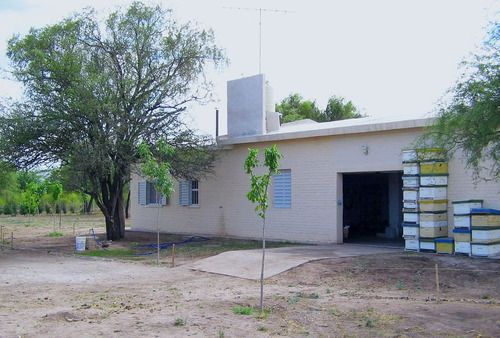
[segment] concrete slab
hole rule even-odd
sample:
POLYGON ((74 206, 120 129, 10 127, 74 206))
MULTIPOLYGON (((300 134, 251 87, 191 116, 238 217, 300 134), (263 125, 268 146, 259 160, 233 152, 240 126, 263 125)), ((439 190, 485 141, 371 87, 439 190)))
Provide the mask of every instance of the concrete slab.
MULTIPOLYGON (((330 258, 339 258, 373 254, 401 252, 402 248, 392 248, 353 244, 333 244, 329 245, 288 247, 267 249, 266 254, 264 274, 264 278, 271 277, 295 267, 311 261, 330 258)), ((225 252, 215 256, 200 260, 185 267, 190 269, 248 279, 260 279, 262 255, 262 250, 258 249, 254 250, 242 250, 225 252)))

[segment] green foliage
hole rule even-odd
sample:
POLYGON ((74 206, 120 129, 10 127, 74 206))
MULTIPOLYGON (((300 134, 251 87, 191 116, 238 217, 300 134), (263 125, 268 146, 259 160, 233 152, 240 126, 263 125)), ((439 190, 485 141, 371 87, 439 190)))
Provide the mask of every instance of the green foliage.
POLYGON ((151 144, 162 137, 177 150, 169 161, 174 175, 188 177, 211 170, 214 157, 212 138, 196 135, 185 126, 181 115, 193 101, 205 103, 213 86, 205 76, 205 70, 209 63, 215 66, 225 64, 227 60, 222 49, 216 46, 213 31, 195 28, 190 24, 178 24, 170 11, 158 6, 149 6, 135 1, 129 7, 112 13, 103 20, 91 8, 55 24, 38 29, 32 28, 26 36, 15 36, 9 40, 7 50, 15 78, 24 84, 25 100, 10 105, 7 112, 0 118, 0 156, 21 167, 59 163, 68 171, 72 188, 90 194, 106 218, 108 239, 116 240, 124 236, 123 194, 133 166, 140 158, 138 148, 141 142, 151 144))
POLYGON ((259 151, 258 149, 249 149, 249 154, 245 160, 244 167, 246 173, 250 175, 251 185, 251 189, 246 196, 251 202, 256 204, 255 211, 258 211, 263 221, 262 230, 262 259, 260 285, 260 312, 263 312, 263 294, 264 276, 265 252, 266 242, 265 237, 266 211, 268 207, 268 189, 272 175, 280 173, 278 169, 279 165, 278 160, 283 157, 278 151, 277 146, 275 144, 270 148, 264 149, 264 165, 268 170, 260 176, 253 171, 260 166, 258 157, 259 151))
POLYGON ((175 318, 174 321, 174 326, 182 326, 186 325, 186 321, 184 319, 180 318, 175 318))
POLYGON ((249 307, 238 306, 234 307, 233 306, 232 310, 235 314, 242 315, 249 315, 253 314, 254 310, 253 307, 249 307))
MULTIPOLYGON (((142 174, 152 181, 155 188, 158 193, 166 197, 170 197, 171 193, 173 192, 174 186, 173 180, 170 172, 171 166, 169 162, 155 160, 152 152, 149 146, 143 142, 138 148, 142 163, 141 166, 142 174)), ((161 139, 155 144, 156 152, 159 157, 169 157, 174 153, 174 149, 167 143, 165 139, 161 139)))
POLYGON ((38 207, 40 203, 42 197, 46 191, 46 184, 42 183, 33 182, 27 183, 22 204, 23 210, 25 214, 29 214, 33 215, 38 212, 38 207))
POLYGON ((47 237, 63 237, 64 235, 63 233, 57 232, 52 232, 44 236, 47 237))
POLYGON ((439 108, 434 124, 430 126, 418 143, 418 147, 429 146, 448 149, 451 157, 456 151, 461 151, 468 167, 472 169, 478 179, 499 181, 500 177, 500 23, 496 22, 490 29, 489 38, 485 43, 481 52, 476 54, 473 59, 462 64, 465 69, 463 75, 448 93, 450 97, 439 108))
POLYGON ((318 108, 315 101, 303 100, 302 96, 298 94, 290 94, 289 96, 283 99, 280 103, 276 105, 276 111, 280 112, 283 116, 282 121, 285 123, 305 119, 310 119, 319 122, 323 122, 347 119, 366 117, 366 115, 359 113, 354 104, 349 100, 346 104, 344 98, 337 96, 333 96, 329 98, 326 109, 322 111, 318 108))
POLYGON ((324 118, 320 110, 313 101, 303 101, 303 97, 298 94, 291 94, 282 100, 280 104, 276 105, 276 111, 280 112, 283 115, 282 120, 285 123, 303 119, 311 119, 320 122, 324 121, 324 118))
POLYGON ((327 121, 332 121, 348 119, 365 117, 367 116, 358 112, 356 106, 350 101, 344 103, 345 99, 343 97, 333 96, 328 100, 327 106, 324 113, 327 121))
POLYGON ((278 151, 278 150, 275 144, 273 147, 264 149, 265 157, 264 166, 268 168, 268 171, 261 175, 254 174, 255 169, 260 166, 258 157, 259 151, 258 149, 249 149, 249 154, 245 161, 244 166, 246 173, 250 175, 251 184, 251 188, 246 196, 252 203, 256 203, 255 211, 259 211, 259 216, 265 219, 265 213, 268 208, 268 189, 272 174, 280 174, 278 169, 279 165, 278 161, 282 156, 278 151))

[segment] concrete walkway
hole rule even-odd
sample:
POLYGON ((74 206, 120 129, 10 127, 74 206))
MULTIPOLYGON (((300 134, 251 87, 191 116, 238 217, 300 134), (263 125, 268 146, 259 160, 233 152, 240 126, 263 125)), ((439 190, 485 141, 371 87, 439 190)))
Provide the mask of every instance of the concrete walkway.
MULTIPOLYGON (((329 258, 340 258, 385 253, 391 253, 402 252, 402 248, 395 248, 372 246, 356 244, 330 244, 332 245, 304 246, 275 248, 266 250, 265 268, 264 277, 266 278, 271 277, 295 267, 311 261, 329 258)), ((262 254, 262 250, 257 249, 255 250, 245 250, 224 252, 215 256, 200 260, 186 266, 190 269, 248 279, 260 279, 262 254)))

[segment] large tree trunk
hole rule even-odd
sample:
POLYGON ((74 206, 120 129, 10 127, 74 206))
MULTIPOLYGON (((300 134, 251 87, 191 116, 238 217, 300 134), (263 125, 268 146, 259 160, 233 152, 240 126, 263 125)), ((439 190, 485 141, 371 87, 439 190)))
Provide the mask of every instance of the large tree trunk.
POLYGON ((125 216, 123 198, 123 188, 124 186, 122 177, 115 177, 113 181, 107 180, 101 182, 101 200, 98 198, 94 198, 97 204, 105 216, 107 240, 117 241, 125 236, 125 216))

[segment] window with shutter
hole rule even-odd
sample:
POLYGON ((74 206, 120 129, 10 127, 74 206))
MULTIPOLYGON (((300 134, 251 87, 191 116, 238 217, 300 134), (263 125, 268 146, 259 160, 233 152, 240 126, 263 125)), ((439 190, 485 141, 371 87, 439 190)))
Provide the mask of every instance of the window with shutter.
POLYGON ((157 192, 154 186, 154 183, 149 181, 138 181, 138 203, 141 205, 157 205, 159 204, 164 205, 168 205, 168 199, 165 195, 158 196, 157 192))
POLYGON ((280 174, 273 175, 273 202, 274 208, 283 209, 291 209, 291 170, 280 170, 280 174))
POLYGON ((183 180, 179 182, 179 204, 184 206, 193 205, 199 205, 199 185, 197 180, 183 180))

